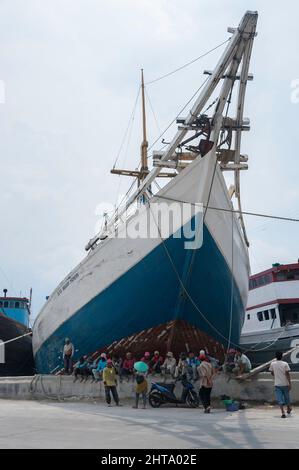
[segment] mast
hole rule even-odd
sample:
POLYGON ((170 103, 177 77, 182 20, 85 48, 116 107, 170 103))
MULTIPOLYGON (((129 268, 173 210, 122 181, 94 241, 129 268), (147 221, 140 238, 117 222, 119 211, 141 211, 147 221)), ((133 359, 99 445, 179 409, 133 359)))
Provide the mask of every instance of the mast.
MULTIPOLYGON (((145 96, 145 92, 144 73, 142 68, 141 70, 141 100, 142 122, 142 140, 140 148, 140 169, 131 170, 123 169, 118 169, 114 168, 109 171, 113 174, 124 176, 129 176, 137 178, 137 182, 138 188, 149 174, 148 163, 148 147, 147 134, 146 117, 145 96)), ((170 178, 177 175, 176 173, 170 172, 163 172, 158 175, 159 177, 170 178)))
MULTIPOLYGON (((163 176, 176 176, 177 173, 168 174, 161 173, 162 168, 172 168, 178 171, 186 166, 184 162, 178 160, 192 160, 200 155, 202 157, 211 151, 211 156, 216 157, 222 170, 233 170, 235 174, 235 184, 231 194, 236 190, 238 202, 240 207, 239 180, 239 171, 249 167, 242 162, 247 162, 247 156, 240 155, 240 131, 250 130, 243 118, 243 112, 244 98, 247 81, 251 79, 248 69, 253 40, 256 35, 256 27, 258 15, 256 11, 247 11, 241 20, 237 28, 229 28, 228 31, 232 36, 226 48, 213 71, 208 73, 209 77, 204 84, 198 96, 186 117, 182 119, 177 119, 178 130, 174 137, 163 152, 159 152, 159 160, 150 172, 137 171, 133 172, 122 170, 112 170, 112 173, 137 176, 139 180, 138 188, 128 199, 124 205, 109 222, 106 228, 105 235, 101 232, 91 239, 85 247, 87 251, 93 248, 102 236, 106 237, 109 230, 124 213, 130 205, 146 192, 155 178, 163 176), (230 93, 236 80, 240 80, 240 84, 238 100, 237 119, 229 120, 224 115, 224 105, 230 101, 230 93), (207 120, 206 115, 202 113, 220 80, 224 80, 212 120, 207 120), (231 132, 239 130, 235 142, 235 149, 226 149, 220 148, 222 144, 219 140, 220 132, 228 126, 231 132), (202 148, 198 147, 199 153, 193 153, 194 147, 189 146, 189 142, 200 135, 206 135, 206 140, 202 142, 202 148), (189 139, 184 138, 189 131, 200 131, 189 139), (243 58, 243 64, 241 75, 237 75, 238 69, 243 58), (179 153, 183 147, 187 148, 186 143, 191 151, 179 153)), ((141 145, 142 157, 147 157, 147 146, 141 145)), ((248 245, 243 219, 241 223, 245 240, 248 245)), ((147 161, 142 159, 141 168, 147 166, 147 161)), ((143 145, 146 141, 146 134, 143 134, 143 145)), ((144 84, 143 82, 142 94, 144 102, 144 84)), ((145 127, 145 120, 142 121, 145 127)))
POLYGON ((141 69, 141 86, 142 108, 142 120, 143 138, 141 146, 141 165, 140 176, 139 180, 144 180, 148 173, 148 144, 146 130, 146 118, 145 99, 145 95, 144 76, 143 69, 141 69))

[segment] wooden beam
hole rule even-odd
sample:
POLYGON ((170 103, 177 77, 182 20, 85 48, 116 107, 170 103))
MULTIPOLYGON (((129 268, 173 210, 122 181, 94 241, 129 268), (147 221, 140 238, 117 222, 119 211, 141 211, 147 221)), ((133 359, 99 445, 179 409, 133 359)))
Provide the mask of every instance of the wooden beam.
MULTIPOLYGON (((199 155, 194 152, 190 152, 184 151, 186 152, 181 152, 173 154, 171 158, 171 159, 175 161, 177 160, 188 161, 192 161, 199 155)), ((164 155, 164 152, 158 151, 154 151, 153 154, 153 160, 157 160, 158 161, 162 159, 164 155)))
POLYGON ((177 176, 177 173, 161 173, 163 172, 159 173, 158 177, 167 178, 171 178, 177 176))
POLYGON ((141 172, 137 170, 132 170, 116 169, 112 169, 109 171, 113 174, 121 175, 123 176, 127 176, 140 177, 141 176, 141 172))
MULTIPOLYGON (((140 178, 144 175, 145 172, 143 172, 136 170, 132 170, 116 169, 112 169, 109 171, 113 174, 117 174, 118 175, 135 177, 140 178)), ((178 173, 164 173, 166 172, 158 174, 158 177, 166 178, 170 178, 178 175, 176 174, 178 173)))

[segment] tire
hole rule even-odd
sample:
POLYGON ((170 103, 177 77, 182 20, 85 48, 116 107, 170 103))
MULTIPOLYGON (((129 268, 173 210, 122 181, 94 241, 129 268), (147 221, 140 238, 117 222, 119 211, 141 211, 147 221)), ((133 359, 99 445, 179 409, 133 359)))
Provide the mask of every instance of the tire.
POLYGON ((199 406, 199 400, 197 395, 195 391, 194 390, 190 390, 187 395, 186 400, 186 404, 191 408, 195 408, 199 406))
POLYGON ((149 403, 153 408, 157 408, 161 406, 162 402, 160 395, 158 392, 151 392, 149 396, 149 403))

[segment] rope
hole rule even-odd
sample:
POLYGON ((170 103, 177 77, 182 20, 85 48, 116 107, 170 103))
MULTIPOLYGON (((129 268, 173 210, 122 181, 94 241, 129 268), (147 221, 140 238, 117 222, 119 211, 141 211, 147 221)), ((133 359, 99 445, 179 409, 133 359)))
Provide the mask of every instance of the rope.
POLYGON ((150 97, 146 88, 145 89, 146 97, 147 97, 150 107, 152 113, 154 118, 154 120, 156 124, 158 131, 159 132, 161 133, 161 129, 157 119, 156 114, 154 111, 152 103, 150 97))
POLYGON ((232 257, 231 262, 232 266, 231 271, 231 294, 230 313, 229 334, 227 349, 227 353, 230 348, 232 330, 232 326, 233 308, 233 303, 234 283, 234 277, 233 273, 234 269, 234 236, 233 238, 234 232, 234 224, 233 211, 231 214, 231 228, 232 232, 231 243, 232 257))
POLYGON ((13 342, 17 340, 26 336, 32 335, 32 332, 28 332, 30 333, 27 333, 23 335, 17 337, 0 343, 0 346, 3 345, 13 342))
MULTIPOLYGON (((181 287, 188 298, 194 307, 198 312, 207 324, 221 337, 227 342, 228 340, 208 319, 201 311, 194 300, 193 299, 186 288, 179 274, 170 254, 168 249, 162 236, 160 228, 156 220, 151 208, 151 203, 149 199, 148 200, 149 208, 151 212, 158 231, 159 235, 168 258, 175 273, 177 277, 181 287)), ((236 344, 232 342, 231 342, 235 347, 239 347, 240 346, 236 344)))
POLYGON ((255 344, 254 345, 253 347, 246 350, 245 352, 251 352, 249 351, 256 352, 257 352, 265 350, 269 348, 279 340, 281 336, 285 333, 285 328, 271 343, 266 346, 262 348, 256 349, 252 349, 254 348, 258 345, 262 343, 262 341, 259 342, 255 344))
POLYGON ((223 45, 230 41, 230 37, 228 39, 206 52, 202 54, 196 58, 188 62, 172 71, 165 74, 161 76, 146 83, 146 85, 149 85, 161 80, 185 68, 211 53, 219 48, 223 45))
POLYGON ((29 386, 29 390, 31 394, 31 395, 35 395, 37 393, 41 393, 45 396, 44 397, 50 400, 53 400, 61 402, 66 398, 71 398, 71 396, 66 396, 62 398, 61 395, 61 387, 62 383, 61 381, 61 377, 60 375, 59 382, 59 389, 57 395, 51 395, 47 393, 44 387, 44 386, 41 374, 36 374, 32 379, 29 386), (41 392, 38 392, 37 388, 38 382, 39 380, 40 382, 41 388, 41 392))
MULTIPOLYGON (((230 333, 228 338, 221 333, 209 320, 201 311, 196 303, 190 294, 185 286, 175 265, 163 238, 161 232, 160 228, 156 220, 151 208, 151 202, 149 198, 148 200, 149 208, 153 217, 155 223, 161 240, 167 256, 175 273, 177 277, 181 287, 188 298, 194 307, 198 312, 204 320, 216 333, 230 345, 239 348, 239 345, 231 341, 231 328, 230 333)), ((270 343, 270 344, 263 348, 257 349, 252 349, 257 345, 261 343, 256 343, 253 348, 248 349, 242 351, 245 353, 249 351, 254 352, 261 351, 267 349, 277 342, 282 335, 285 331, 284 329, 275 340, 270 343)), ((232 319, 232 307, 231 309, 231 321, 232 319)), ((231 296, 231 304, 232 302, 233 296, 231 296)))
POLYGON ((241 211, 236 209, 220 208, 204 205, 200 203, 196 203, 173 198, 165 196, 157 195, 154 196, 157 198, 159 198, 176 202, 185 203, 183 204, 199 205, 204 208, 215 210, 217 210, 227 212, 232 212, 236 214, 248 215, 252 216, 268 218, 278 220, 288 221, 295 222, 299 222, 299 219, 295 218, 288 217, 278 216, 267 214, 253 212, 245 211, 241 211))
MULTIPOLYGON (((129 147, 130 146, 133 128, 135 118, 136 108, 140 91, 140 87, 139 89, 132 114, 131 116, 129 125, 126 132, 127 140, 127 142, 122 163, 123 168, 124 168, 127 160, 129 147)), ((116 195, 115 204, 114 204, 116 207, 118 196, 119 198, 120 192, 121 184, 123 180, 122 178, 119 178, 118 186, 116 195)), ((115 168, 118 159, 120 155, 120 151, 119 154, 114 164, 113 168, 115 168)))
POLYGON ((203 87, 206 83, 208 81, 209 77, 207 77, 197 90, 195 92, 184 106, 166 128, 160 135, 151 145, 148 150, 151 150, 154 146, 161 138, 167 131, 172 125, 172 124, 176 122, 177 119, 180 115, 186 108, 194 98, 197 94, 203 87))
POLYGON ((121 143, 120 147, 118 151, 116 159, 114 163, 113 167, 114 169, 116 165, 119 158, 125 142, 129 129, 131 125, 131 121, 135 120, 134 119, 136 108, 140 92, 141 87, 139 86, 137 94, 132 111, 130 115, 129 121, 122 140, 121 143))
POLYGON ((4 270, 1 266, 0 264, 0 271, 2 274, 3 278, 7 281, 11 288, 13 293, 16 295, 16 291, 12 283, 6 274, 4 270))

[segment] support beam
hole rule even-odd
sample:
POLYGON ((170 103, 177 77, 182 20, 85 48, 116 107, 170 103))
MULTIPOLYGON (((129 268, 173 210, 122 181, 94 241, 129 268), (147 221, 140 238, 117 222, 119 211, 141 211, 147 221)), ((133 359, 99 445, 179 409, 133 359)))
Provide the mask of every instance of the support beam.
MULTIPOLYGON (((117 169, 113 169, 109 171, 113 174, 118 174, 116 175, 135 177, 141 179, 144 172, 143 172, 136 170, 131 170, 117 169)), ((170 178, 178 175, 175 173, 161 173, 157 176, 159 177, 166 178, 170 178)))
POLYGON ((242 170, 246 170, 248 169, 248 165, 247 164, 243 164, 239 163, 241 164, 229 164, 223 165, 225 164, 220 164, 220 167, 222 171, 234 171, 238 170, 238 171, 242 170))
MULTIPOLYGON (((203 74, 206 75, 212 75, 213 72, 209 70, 204 70, 203 74)), ((249 73, 248 76, 248 80, 251 81, 252 81, 254 77, 253 74, 249 73)), ((236 75, 234 78, 234 80, 240 80, 241 78, 241 76, 240 75, 236 75)), ((228 75, 224 74, 221 78, 223 79, 227 78, 231 78, 228 75)))
MULTIPOLYGON (((207 80, 194 104, 190 110, 185 122, 186 126, 191 126, 207 104, 211 96, 218 84, 224 74, 228 75, 223 84, 213 120, 214 127, 210 139, 216 145, 221 128, 222 120, 222 112, 232 84, 232 77, 236 75, 238 67, 244 51, 244 44, 251 39, 256 26, 258 16, 256 12, 247 11, 243 17, 238 27, 235 31, 214 70, 207 80)), ((140 195, 144 193, 161 171, 161 167, 154 167, 137 189, 128 200, 125 206, 119 212, 117 216, 108 223, 107 230, 114 226, 115 222, 140 195)), ((161 161, 171 160, 177 148, 184 138, 187 132, 187 128, 182 130, 178 130, 173 139, 166 149, 161 161)), ((89 249, 98 237, 98 234, 88 243, 89 249)))

